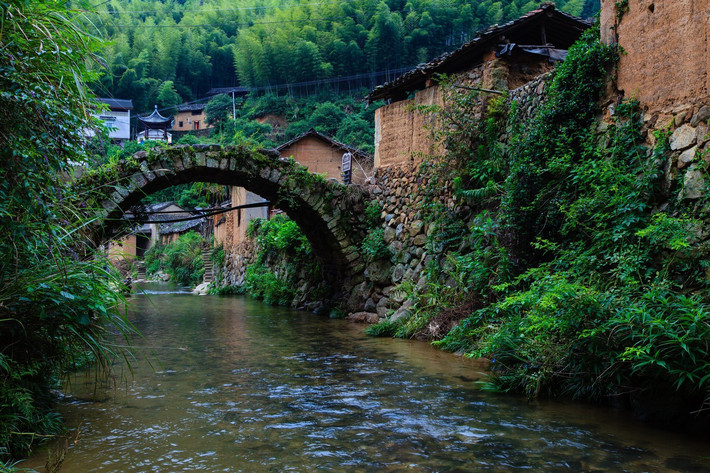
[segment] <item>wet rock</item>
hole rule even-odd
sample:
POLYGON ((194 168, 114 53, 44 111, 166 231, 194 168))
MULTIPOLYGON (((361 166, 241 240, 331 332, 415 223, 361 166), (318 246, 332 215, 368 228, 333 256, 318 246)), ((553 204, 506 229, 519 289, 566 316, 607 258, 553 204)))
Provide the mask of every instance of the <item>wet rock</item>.
POLYGON ((414 304, 414 300, 408 299, 390 316, 390 321, 395 322, 399 320, 405 319, 405 320, 411 317, 414 304))
POLYGON ((348 316, 348 320, 358 323, 368 323, 372 324, 378 322, 379 318, 377 313, 364 312, 359 312, 353 313, 348 316))
POLYGON ((388 311, 390 306, 390 299, 386 297, 382 297, 377 304, 376 310, 379 318, 383 318, 386 317, 388 311))
POLYGON ((378 284, 382 286, 389 285, 390 281, 391 265, 390 261, 383 260, 379 260, 370 264, 366 269, 367 273, 366 277, 368 277, 373 283, 378 284))
POLYGON ((377 303, 371 298, 369 298, 365 303, 364 307, 364 311, 367 312, 376 312, 377 303))
POLYGON ((203 282, 203 283, 199 285, 194 289, 193 289, 192 293, 198 295, 206 295, 208 292, 209 287, 210 283, 206 282, 203 282))
POLYGON ((362 282, 354 287, 351 292, 350 297, 348 300, 348 308, 353 309, 362 307, 364 302, 367 298, 369 291, 369 289, 366 282, 362 282))

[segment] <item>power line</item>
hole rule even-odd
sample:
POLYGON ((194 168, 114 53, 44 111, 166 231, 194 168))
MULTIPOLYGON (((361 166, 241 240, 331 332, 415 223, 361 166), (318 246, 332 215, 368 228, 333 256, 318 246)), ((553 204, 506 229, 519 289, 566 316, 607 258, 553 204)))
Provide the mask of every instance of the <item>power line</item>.
POLYGON ((346 16, 340 16, 338 17, 327 17, 315 18, 313 17, 300 19, 286 20, 260 21, 262 22, 255 21, 222 23, 195 24, 183 25, 184 24, 164 25, 147 25, 143 24, 131 25, 124 25, 114 24, 113 26, 121 28, 202 28, 225 27, 237 25, 249 27, 255 25, 275 24, 294 23, 298 23, 314 21, 333 21, 352 17, 346 16))
POLYGON ((249 7, 216 8, 214 9, 192 9, 178 10, 174 12, 161 10, 109 10, 91 11, 89 12, 100 14, 135 14, 158 13, 171 13, 206 12, 239 11, 275 9, 279 8, 283 9, 310 6, 340 4, 346 4, 354 2, 356 0, 346 0, 342 1, 323 2, 303 3, 296 3, 288 5, 268 5, 249 7))
POLYGON ((130 217, 125 214, 120 220, 136 221, 145 224, 150 224, 154 223, 158 224, 171 223, 175 223, 194 220, 212 216, 228 212, 235 210, 252 208, 270 206, 272 202, 266 201, 230 207, 225 209, 221 209, 205 212, 199 215, 195 215, 190 217, 175 219, 165 220, 145 221, 139 218, 142 215, 147 215, 167 213, 181 213, 179 212, 140 212, 135 216, 130 217))

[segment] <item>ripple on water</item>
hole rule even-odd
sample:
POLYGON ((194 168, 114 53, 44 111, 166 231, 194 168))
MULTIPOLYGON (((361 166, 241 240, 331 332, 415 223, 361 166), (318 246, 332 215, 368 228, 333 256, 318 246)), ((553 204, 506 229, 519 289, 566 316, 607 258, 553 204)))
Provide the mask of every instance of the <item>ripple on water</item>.
POLYGON ((430 349, 427 345, 397 340, 367 339, 348 323, 268 307, 239 298, 177 296, 164 294, 134 297, 136 323, 145 336, 145 347, 185 347, 180 350, 160 350, 157 372, 145 361, 151 350, 140 351, 130 382, 106 389, 106 402, 98 403, 68 397, 63 408, 69 422, 81 427, 80 441, 68 453, 62 473, 107 472, 211 472, 332 471, 336 472, 531 471, 710 471, 710 462, 699 457, 706 451, 683 438, 627 426, 628 422, 585 405, 560 408, 531 407, 519 399, 490 395, 474 389, 481 367, 430 349))

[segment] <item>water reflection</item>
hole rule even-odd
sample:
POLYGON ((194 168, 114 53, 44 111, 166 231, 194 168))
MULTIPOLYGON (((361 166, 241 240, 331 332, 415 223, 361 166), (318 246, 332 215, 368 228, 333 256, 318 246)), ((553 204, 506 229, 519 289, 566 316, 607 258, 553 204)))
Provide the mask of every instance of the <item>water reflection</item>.
POLYGON ((361 326, 267 306, 241 298, 198 297, 187 294, 162 294, 153 287, 151 296, 139 295, 134 300, 132 318, 145 337, 136 342, 138 360, 133 363, 133 372, 114 390, 105 385, 95 401, 92 376, 74 376, 63 411, 70 425, 81 429, 78 441, 69 451, 62 472, 159 472, 383 471, 387 472, 480 471, 708 471, 706 442, 659 432, 618 413, 574 404, 554 403, 527 404, 520 399, 477 391, 475 382, 484 366, 435 350, 420 342, 365 338, 361 326))

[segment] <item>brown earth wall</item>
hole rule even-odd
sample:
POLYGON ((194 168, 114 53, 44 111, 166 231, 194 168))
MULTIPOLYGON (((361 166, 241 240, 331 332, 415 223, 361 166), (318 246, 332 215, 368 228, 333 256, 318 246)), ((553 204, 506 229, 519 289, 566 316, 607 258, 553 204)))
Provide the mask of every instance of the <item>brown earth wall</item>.
POLYGON ((601 21, 602 40, 608 43, 617 41, 624 50, 619 62, 617 86, 625 98, 636 98, 651 112, 664 111, 668 113, 679 105, 697 106, 710 103, 710 55, 708 50, 710 39, 710 0, 628 0, 628 10, 617 20, 616 0, 602 0, 601 21))
MULTIPOLYGON (((395 102, 379 108, 375 114, 375 148, 374 167, 377 168, 408 163, 417 164, 421 163, 425 157, 442 153, 444 148, 432 138, 432 131, 436 126, 436 114, 422 112, 419 107, 437 106, 444 107, 444 92, 440 85, 433 85, 416 93, 412 99, 395 102)), ((485 58, 484 63, 457 74, 456 82, 461 85, 496 90, 510 90, 513 94, 520 88, 554 68, 547 59, 528 55, 517 55, 509 59, 498 59, 492 54, 485 58)), ((485 101, 490 95, 484 92, 482 96, 485 101)))

